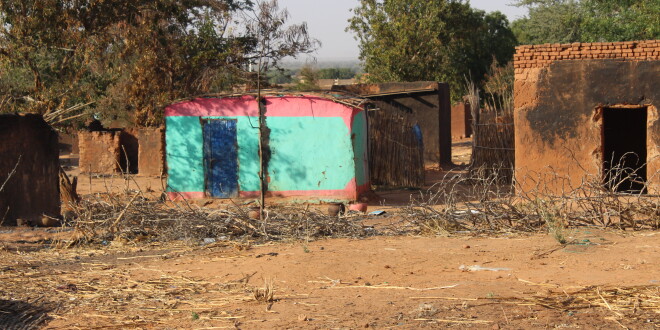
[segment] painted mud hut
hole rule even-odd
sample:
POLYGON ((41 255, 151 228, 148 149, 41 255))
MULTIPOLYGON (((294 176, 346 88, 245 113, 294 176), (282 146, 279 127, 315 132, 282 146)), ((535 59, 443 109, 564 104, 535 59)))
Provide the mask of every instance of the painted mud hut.
POLYGON ((25 115, 0 115, 0 225, 12 226, 19 224, 40 225, 45 224, 44 217, 58 218, 60 214, 59 174, 59 166, 58 159, 59 153, 57 133, 43 119, 40 115, 27 114, 25 115))
POLYGON ((515 72, 514 98, 515 114, 515 176, 521 191, 532 192, 539 190, 557 193, 574 191, 588 182, 600 184, 605 188, 620 192, 660 194, 660 115, 657 108, 660 98, 658 86, 660 74, 660 40, 605 43, 550 44, 518 47, 514 60, 515 72))
MULTIPOLYGON (((264 137, 264 165, 267 176, 266 196, 305 201, 345 202, 357 200, 360 194, 370 189, 367 150, 367 131, 366 112, 359 102, 353 102, 345 98, 327 97, 321 95, 279 96, 273 95, 264 97, 266 127, 264 137)), ((238 97, 212 98, 200 98, 171 105, 165 109, 166 135, 166 151, 168 178, 168 194, 172 199, 189 198, 215 198, 256 197, 260 195, 259 117, 259 104, 254 96, 245 95, 238 97)))

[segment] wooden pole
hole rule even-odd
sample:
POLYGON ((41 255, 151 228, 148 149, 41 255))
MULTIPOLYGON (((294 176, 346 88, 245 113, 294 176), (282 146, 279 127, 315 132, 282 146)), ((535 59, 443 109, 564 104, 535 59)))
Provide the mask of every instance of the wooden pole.
POLYGON ((260 221, 264 222, 265 216, 265 208, 266 178, 264 157, 265 147, 265 142, 264 140, 266 124, 265 115, 266 110, 264 101, 262 103, 261 88, 262 55, 259 58, 257 77, 257 101, 259 112, 259 157, 260 169, 259 173, 260 183, 260 221))

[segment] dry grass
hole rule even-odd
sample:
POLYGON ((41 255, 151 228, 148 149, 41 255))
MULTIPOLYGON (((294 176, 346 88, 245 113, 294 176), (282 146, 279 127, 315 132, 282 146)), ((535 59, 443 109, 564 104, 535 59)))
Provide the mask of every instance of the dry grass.
POLYGON ((253 296, 256 301, 260 302, 271 303, 275 301, 274 296, 274 287, 272 279, 265 279, 263 288, 253 288, 253 296))
POLYGON ((117 267, 116 262, 107 263, 97 262, 92 264, 75 262, 88 253, 98 253, 98 250, 77 249, 60 251, 56 257, 49 251, 36 252, 42 256, 24 256, 25 260, 16 267, 8 267, 0 271, 0 300, 23 301, 39 301, 46 306, 58 306, 58 310, 49 316, 68 322, 73 322, 88 328, 96 326, 127 327, 160 327, 168 324, 168 320, 177 319, 185 319, 193 313, 206 318, 230 321, 239 316, 220 312, 225 306, 238 302, 251 301, 251 290, 247 284, 250 274, 241 279, 220 283, 207 281, 190 276, 174 275, 165 270, 141 267, 137 261, 152 258, 166 259, 177 255, 181 250, 157 256, 141 256, 125 261, 130 262, 135 261, 134 266, 127 268, 117 267), (65 269, 53 271, 54 267, 36 266, 40 261, 61 265, 77 264, 76 266, 56 267, 65 269), (87 274, 81 277, 79 266, 87 274))
POLYGON ((660 199, 655 195, 622 193, 615 191, 616 185, 605 185, 599 177, 586 177, 580 185, 571 187, 562 193, 556 193, 554 189, 548 189, 545 183, 556 184, 566 179, 549 171, 535 187, 521 194, 514 194, 516 182, 514 185, 502 184, 497 170, 488 168, 459 175, 449 174, 430 189, 411 196, 411 203, 401 211, 409 221, 409 231, 445 235, 458 232, 484 233, 503 232, 532 232, 545 229, 554 236, 559 243, 567 244, 565 231, 572 227, 583 226, 624 229, 650 229, 655 230, 660 228, 660 199))
MULTIPOLYGON (((472 306, 479 306, 496 304, 501 306, 512 305, 529 307, 533 306, 565 312, 570 315, 581 310, 598 309, 606 311, 605 324, 611 321, 622 327, 628 329, 624 324, 648 324, 651 328, 659 326, 658 319, 660 312, 660 286, 656 285, 627 287, 614 287, 605 288, 593 286, 569 289, 554 288, 552 290, 546 285, 527 282, 532 285, 546 287, 543 292, 528 296, 516 297, 496 297, 470 298, 433 296, 417 297, 411 297, 410 299, 430 301, 439 300, 470 302, 472 306)), ((419 306, 434 306, 429 304, 423 304, 419 306)), ((433 318, 426 321, 438 321, 433 318)))
POLYGON ((213 241, 223 241, 250 240, 254 241, 301 240, 316 239, 320 237, 362 237, 372 234, 351 218, 330 216, 308 207, 300 206, 272 206, 267 209, 265 220, 252 219, 249 215, 249 206, 236 204, 215 208, 200 207, 186 202, 177 202, 149 199, 138 192, 130 194, 97 194, 83 201, 75 207, 73 220, 65 225, 72 226, 78 234, 75 239, 55 243, 59 247, 69 247, 82 244, 96 244, 118 240, 136 242, 155 242, 183 241, 193 244, 198 244, 206 239, 213 241))

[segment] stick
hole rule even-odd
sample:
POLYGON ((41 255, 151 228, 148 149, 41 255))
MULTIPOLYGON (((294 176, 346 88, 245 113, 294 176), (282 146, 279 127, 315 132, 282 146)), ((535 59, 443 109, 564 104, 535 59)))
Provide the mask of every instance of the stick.
POLYGON ((121 220, 125 213, 131 205, 140 194, 138 193, 137 192, 127 204, 126 206, 120 213, 110 228, 114 231, 116 228, 116 227, 121 220))
POLYGON ((17 162, 12 170, 9 174, 8 176, 0 187, 0 193, 4 188, 5 186, 13 175, 15 174, 17 168, 20 163, 22 156, 23 155, 20 155, 17 161, 17 162))
POLYGON ((401 290, 424 291, 437 290, 453 288, 459 285, 457 284, 453 285, 440 287, 426 288, 401 287, 397 286, 363 286, 365 285, 357 286, 335 287, 330 287, 333 289, 339 289, 356 288, 379 289, 396 289, 401 290))

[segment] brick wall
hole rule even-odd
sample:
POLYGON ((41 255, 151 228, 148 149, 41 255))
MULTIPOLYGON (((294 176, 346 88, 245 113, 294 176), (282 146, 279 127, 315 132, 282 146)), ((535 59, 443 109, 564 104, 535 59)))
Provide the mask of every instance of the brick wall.
POLYGON ((79 151, 80 153, 79 164, 80 172, 85 173, 112 174, 120 172, 120 150, 121 152, 120 138, 121 132, 109 131, 95 131, 91 132, 79 132, 79 151))
POLYGON ((601 59, 618 59, 635 61, 648 60, 660 60, 660 40, 647 40, 645 41, 613 42, 591 43, 552 44, 532 45, 524 45, 516 47, 516 53, 514 56, 514 66, 518 74, 521 69, 530 68, 540 68, 547 67, 551 62, 562 60, 601 59))

